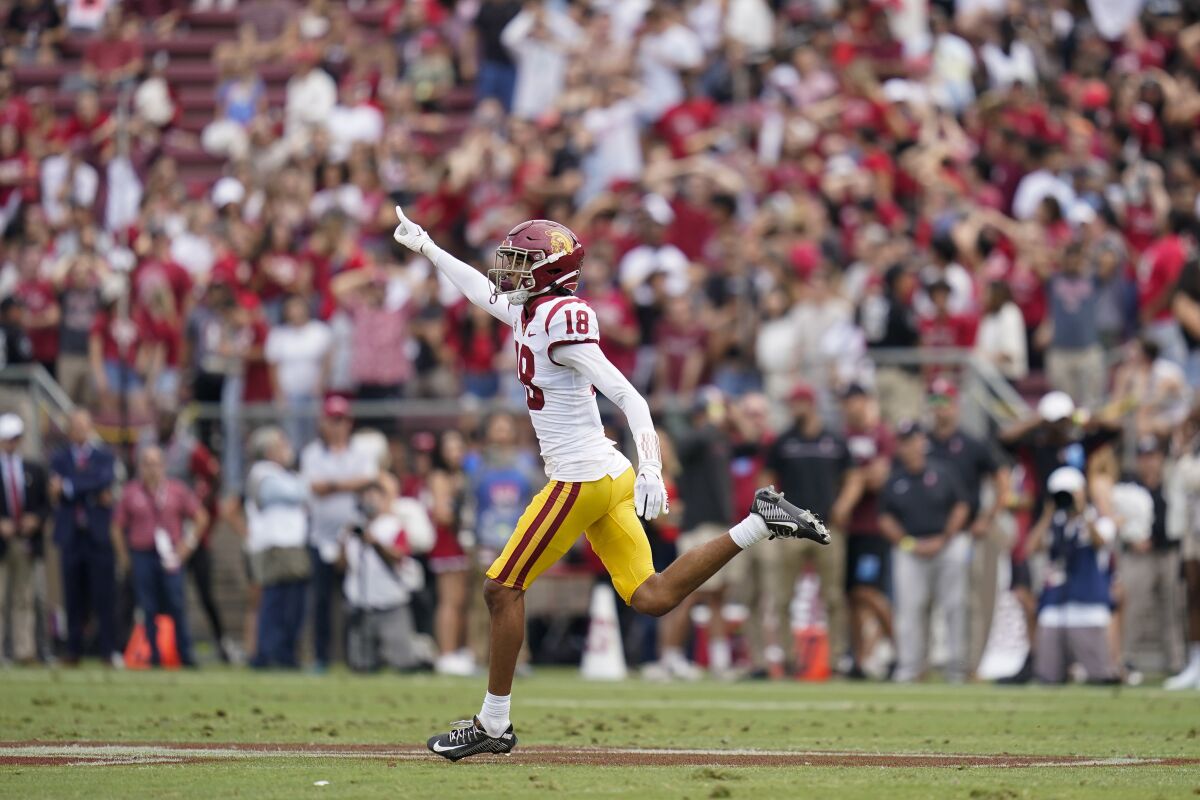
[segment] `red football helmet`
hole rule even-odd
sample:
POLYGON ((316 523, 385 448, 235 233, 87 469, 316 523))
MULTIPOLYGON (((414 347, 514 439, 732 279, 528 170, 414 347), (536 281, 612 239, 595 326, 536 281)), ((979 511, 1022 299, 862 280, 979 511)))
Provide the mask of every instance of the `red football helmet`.
POLYGON ((510 302, 520 305, 535 297, 559 288, 574 292, 579 283, 584 255, 584 248, 574 233, 567 227, 557 222, 539 219, 522 222, 511 230, 496 251, 495 264, 488 274, 495 295, 504 295, 510 302))

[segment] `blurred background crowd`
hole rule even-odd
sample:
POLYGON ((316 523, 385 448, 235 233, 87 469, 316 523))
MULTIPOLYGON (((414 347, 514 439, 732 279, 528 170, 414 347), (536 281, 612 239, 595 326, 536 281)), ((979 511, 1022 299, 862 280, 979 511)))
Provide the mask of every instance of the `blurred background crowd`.
MULTIPOLYGON (((155 617, 172 618, 178 659, 193 661, 185 608, 197 598, 220 655, 270 667, 334 661, 469 673, 481 655, 476 579, 543 478, 521 403, 509 333, 390 240, 397 202, 447 249, 480 266, 515 222, 541 216, 572 226, 588 250, 581 292, 597 311, 605 353, 650 398, 670 447, 674 513, 650 531, 661 567, 690 534, 739 519, 752 488, 767 477, 842 533, 829 549, 763 546, 701 592, 698 605, 662 622, 623 618, 627 654, 652 677, 804 671, 917 680, 933 661, 953 680, 976 676, 1006 600, 1015 601, 1026 652, 1012 668, 1020 678, 1111 680, 1184 669, 1180 685, 1200 685, 1200 581, 1192 392, 1200 383, 1200 150, 1200 7, 1188 0, 679 0, 534 0, 7 0, 0 64, 0 348, 7 371, 40 364, 78 408, 37 454, 27 433, 48 423, 30 412, 3 418, 5 656, 18 660, 121 651, 133 611, 148 622, 149 659, 159 661, 155 617), (229 531, 238 534, 246 559, 214 557, 229 531)), ((583 549, 546 586, 529 647, 532 662, 578 658, 587 593, 569 587, 600 569, 583 549)))

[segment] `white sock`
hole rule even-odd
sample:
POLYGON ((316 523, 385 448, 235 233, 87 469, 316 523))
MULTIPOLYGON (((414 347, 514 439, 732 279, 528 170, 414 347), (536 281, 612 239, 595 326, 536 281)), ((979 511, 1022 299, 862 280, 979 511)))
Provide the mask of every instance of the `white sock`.
POLYGON ((732 652, 729 639, 725 638, 715 638, 709 642, 709 662, 710 670, 714 672, 726 672, 732 667, 732 652))
POLYGON ((1200 668, 1200 641, 1195 642, 1191 642, 1188 647, 1188 665, 1200 668))
POLYGON ((743 520, 735 525, 729 530, 729 534, 736 544, 743 550, 758 542, 768 538, 770 533, 763 519, 756 514, 750 514, 743 520))
POLYGON ((676 663, 685 662, 688 660, 685 656, 682 649, 677 647, 665 647, 662 652, 662 661, 665 663, 676 663))
POLYGON ((488 735, 494 737, 499 737, 506 731, 510 723, 509 713, 510 715, 511 695, 497 696, 487 692, 484 699, 481 710, 478 717, 488 735))

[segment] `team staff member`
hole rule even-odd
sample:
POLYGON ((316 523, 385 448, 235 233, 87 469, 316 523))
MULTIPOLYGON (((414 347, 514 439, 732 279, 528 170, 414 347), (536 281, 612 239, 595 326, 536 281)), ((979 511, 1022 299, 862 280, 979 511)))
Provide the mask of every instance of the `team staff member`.
POLYGON ((158 446, 150 446, 141 451, 138 461, 138 477, 125 485, 113 518, 112 539, 122 573, 132 570, 135 599, 143 613, 145 630, 150 649, 150 662, 153 667, 161 664, 157 635, 156 619, 160 611, 172 618, 180 661, 186 666, 193 664, 190 633, 186 616, 186 601, 183 567, 198 545, 198 534, 207 524, 208 516, 197 497, 183 482, 167 476, 163 453, 158 446), (185 533, 185 523, 190 522, 195 526, 185 533))
MULTIPOLYGON (((777 438, 767 455, 766 468, 771 480, 789 499, 843 530, 851 508, 861 494, 861 478, 853 463, 845 441, 825 426, 817 408, 815 390, 807 383, 798 383, 790 394, 791 426, 777 438)), ((818 573, 829 633, 831 668, 846 651, 847 625, 845 595, 845 549, 839 546, 823 548, 812 541, 783 541, 773 554, 768 586, 776 624, 787 660, 793 661, 794 639, 791 635, 790 606, 796 582, 806 564, 813 562, 818 573)))
POLYGON ((0 416, 0 648, 3 644, 6 617, 12 623, 9 628, 13 658, 19 663, 31 663, 36 660, 35 567, 43 552, 43 528, 50 511, 47 472, 41 464, 24 459, 20 452, 25 423, 19 415, 9 413, 0 416))
POLYGON ((947 379, 938 378, 931 385, 928 402, 934 420, 929 435, 929 458, 944 462, 961 482, 966 493, 969 513, 965 527, 972 537, 970 564, 970 605, 968 655, 968 668, 973 671, 982 656, 994 610, 997 587, 996 577, 1003 536, 998 529, 998 516, 1005 506, 1009 493, 1009 471, 999 463, 987 445, 963 431, 960 426, 960 408, 957 387, 947 379), (982 505, 986 487, 988 502, 982 505))
POLYGON ((950 653, 945 674, 950 681, 963 681, 966 677, 966 624, 969 540, 962 532, 970 511, 963 485, 944 463, 927 459, 927 435, 912 421, 902 423, 897 430, 898 446, 894 468, 882 494, 880 524, 882 532, 893 544, 898 663, 895 679, 900 682, 916 681, 924 672, 927 644, 926 628, 930 609, 936 605, 945 609, 950 653))
POLYGON ((861 493, 851 510, 845 539, 847 550, 846 586, 850 610, 850 637, 854 662, 850 677, 863 677, 862 664, 874 649, 875 642, 867 640, 868 623, 873 619, 880 636, 895 642, 891 601, 892 585, 891 544, 881 533, 879 523, 879 494, 889 477, 895 445, 894 436, 888 426, 881 421, 877 402, 864 386, 854 384, 845 389, 842 400, 844 433, 852 461, 860 475, 861 493))
POLYGON ((69 418, 68 443, 51 457, 51 495, 57 498, 53 539, 59 549, 68 632, 65 662, 77 664, 84 651, 84 631, 89 615, 95 616, 97 644, 101 658, 120 668, 123 662, 117 650, 114 600, 116 595, 114 551, 111 544, 112 488, 114 477, 114 457, 108 450, 94 443, 94 431, 90 414, 79 408, 69 418))

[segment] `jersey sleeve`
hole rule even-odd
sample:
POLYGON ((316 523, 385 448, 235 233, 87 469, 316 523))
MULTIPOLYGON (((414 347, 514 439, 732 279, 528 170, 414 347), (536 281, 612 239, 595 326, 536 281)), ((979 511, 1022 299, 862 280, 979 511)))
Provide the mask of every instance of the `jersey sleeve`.
POLYGON ((581 300, 574 298, 566 298, 551 305, 544 324, 549 344, 547 354, 552 363, 563 365, 556 357, 556 351, 571 344, 590 343, 598 344, 600 339, 598 319, 593 309, 581 300))

